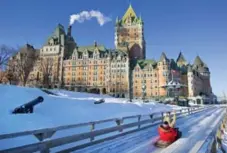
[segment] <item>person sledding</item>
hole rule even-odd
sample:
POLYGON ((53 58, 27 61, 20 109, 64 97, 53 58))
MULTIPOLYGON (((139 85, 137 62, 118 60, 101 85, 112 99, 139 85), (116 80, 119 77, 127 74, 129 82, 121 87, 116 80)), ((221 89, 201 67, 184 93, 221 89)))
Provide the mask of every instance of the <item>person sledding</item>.
POLYGON ((171 144, 179 138, 180 133, 176 127, 175 129, 176 117, 176 113, 174 112, 172 120, 170 114, 166 115, 163 120, 163 122, 158 128, 159 138, 157 142, 155 144, 156 146, 161 147, 166 147, 171 144))

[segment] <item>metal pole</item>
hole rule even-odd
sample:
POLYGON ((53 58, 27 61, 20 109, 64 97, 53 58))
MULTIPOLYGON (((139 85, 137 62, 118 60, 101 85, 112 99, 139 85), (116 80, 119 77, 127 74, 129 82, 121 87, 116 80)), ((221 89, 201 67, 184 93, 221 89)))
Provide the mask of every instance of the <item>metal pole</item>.
POLYGON ((171 70, 172 82, 173 80, 173 74, 171 70))

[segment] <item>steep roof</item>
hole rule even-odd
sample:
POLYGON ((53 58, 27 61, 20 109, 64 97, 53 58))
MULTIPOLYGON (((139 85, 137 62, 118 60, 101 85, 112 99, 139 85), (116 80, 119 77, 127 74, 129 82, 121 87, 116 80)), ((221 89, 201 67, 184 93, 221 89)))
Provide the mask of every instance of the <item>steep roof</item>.
POLYGON ((58 24, 57 27, 56 27, 54 32, 52 36, 56 36, 57 37, 61 35, 62 34, 66 35, 65 34, 64 26, 60 24, 58 24))
POLYGON ((54 31, 48 38, 46 42, 47 45, 48 43, 51 39, 58 40, 59 44, 60 42, 60 36, 62 35, 66 36, 65 29, 64 31, 64 26, 60 24, 58 24, 54 31))
POLYGON ((183 52, 180 52, 178 57, 176 61, 177 62, 186 62, 186 61, 182 53, 183 52))
POLYGON ((128 54, 124 51, 117 49, 112 49, 114 50, 109 50, 111 54, 111 55, 115 55, 117 54, 120 55, 118 54, 122 55, 126 55, 128 54))
POLYGON ((194 65, 199 66, 203 66, 204 64, 204 63, 199 56, 196 56, 195 60, 194 61, 194 65))
POLYGON ((163 51, 160 58, 160 61, 167 60, 169 59, 167 58, 165 53, 163 51))
POLYGON ((137 60, 137 62, 141 68, 142 69, 148 65, 155 65, 156 63, 156 61, 151 59, 147 60, 137 60))
POLYGON ((132 23, 135 24, 141 24, 143 23, 142 18, 143 17, 137 17, 137 16, 131 4, 130 4, 126 12, 122 18, 123 19, 118 19, 118 16, 116 19, 116 25, 124 25, 126 22, 128 17, 129 18, 130 18, 132 23))
POLYGON ((33 50, 31 51, 35 50, 33 46, 27 43, 28 44, 25 44, 21 49, 20 47, 20 52, 27 52, 29 50, 33 50))
POLYGON ((101 45, 93 46, 95 45, 91 45, 87 46, 81 46, 76 49, 80 52, 83 52, 87 50, 88 51, 93 52, 96 48, 100 51, 106 52, 108 50, 104 47, 106 46, 101 45))
POLYGON ((126 18, 131 17, 137 18, 137 16, 133 8, 132 9, 132 5, 130 4, 127 10, 122 19, 124 21, 126 18))

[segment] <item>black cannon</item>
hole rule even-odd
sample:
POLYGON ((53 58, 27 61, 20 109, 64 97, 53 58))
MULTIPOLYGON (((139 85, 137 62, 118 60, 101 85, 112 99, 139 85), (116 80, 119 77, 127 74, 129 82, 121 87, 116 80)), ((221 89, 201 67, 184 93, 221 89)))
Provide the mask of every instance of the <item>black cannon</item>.
POLYGON ((101 99, 96 101, 95 100, 94 104, 100 104, 105 102, 105 100, 103 99, 101 99))
POLYGON ((14 114, 23 113, 21 114, 26 113, 33 113, 34 107, 36 105, 44 101, 44 98, 40 96, 35 99, 31 101, 20 106, 15 108, 12 113, 14 114))

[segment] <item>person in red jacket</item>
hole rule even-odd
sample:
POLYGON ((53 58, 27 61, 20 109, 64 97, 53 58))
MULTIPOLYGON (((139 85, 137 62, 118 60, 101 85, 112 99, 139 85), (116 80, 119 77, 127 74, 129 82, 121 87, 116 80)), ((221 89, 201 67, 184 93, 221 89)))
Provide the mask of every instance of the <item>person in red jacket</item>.
POLYGON ((176 114, 174 113, 173 119, 170 123, 170 115, 167 115, 165 116, 163 124, 162 124, 158 127, 159 139, 157 142, 157 146, 163 147, 167 146, 177 140, 178 135, 178 131, 174 128, 176 120, 176 114))

